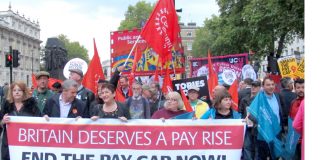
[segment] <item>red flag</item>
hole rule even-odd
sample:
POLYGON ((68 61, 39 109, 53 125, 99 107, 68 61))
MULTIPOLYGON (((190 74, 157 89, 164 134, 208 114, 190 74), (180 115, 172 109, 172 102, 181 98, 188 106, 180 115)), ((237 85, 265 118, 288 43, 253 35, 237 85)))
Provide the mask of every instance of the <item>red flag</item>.
POLYGON ((212 97, 212 92, 214 88, 214 87, 218 85, 218 75, 215 73, 212 61, 211 62, 210 49, 208 52, 208 69, 209 73, 208 71, 209 75, 208 83, 209 93, 210 97, 212 97))
POLYGON ((131 87, 129 87, 129 89, 128 96, 132 96, 133 94, 132 90, 132 85, 135 79, 135 73, 137 66, 137 62, 141 59, 142 55, 142 54, 138 49, 138 48, 137 46, 134 53, 134 57, 132 69, 130 74, 129 75, 129 84, 131 87))
POLYGON ((123 95, 121 90, 119 86, 118 88, 117 86, 115 94, 115 99, 116 101, 124 103, 126 99, 123 95))
POLYGON ((84 77, 82 84, 85 87, 89 89, 96 94, 97 94, 97 83, 99 79, 105 79, 105 77, 102 68, 100 60, 97 49, 95 41, 95 39, 93 40, 94 44, 94 54, 92 59, 90 63, 87 71, 84 77))
POLYGON ((166 72, 165 76, 163 80, 162 92, 166 94, 171 91, 173 91, 172 86, 172 81, 170 77, 168 66, 167 64, 166 67, 166 72))
POLYGON ((32 83, 34 88, 38 87, 37 86, 37 82, 35 74, 32 74, 32 83))
POLYGON ((134 73, 136 70, 138 61, 141 59, 142 55, 142 54, 138 48, 137 46, 134 53, 133 67, 132 65, 132 68, 131 73, 134 73))
POLYGON ((146 41, 154 50, 156 52, 160 55, 161 59, 162 62, 166 62, 167 60, 171 60, 172 55, 171 52, 173 45, 177 40, 179 32, 180 32, 180 28, 178 24, 178 18, 175 9, 173 0, 159 0, 144 27, 141 33, 142 38, 146 40, 146 41))
POLYGON ((229 87, 229 92, 232 97, 233 104, 232 105, 232 109, 236 110, 237 112, 238 110, 238 83, 237 78, 232 84, 230 88, 229 87))
POLYGON ((181 96, 185 106, 186 111, 191 112, 193 112, 193 110, 188 99, 187 98, 182 89, 182 87, 180 87, 181 96))

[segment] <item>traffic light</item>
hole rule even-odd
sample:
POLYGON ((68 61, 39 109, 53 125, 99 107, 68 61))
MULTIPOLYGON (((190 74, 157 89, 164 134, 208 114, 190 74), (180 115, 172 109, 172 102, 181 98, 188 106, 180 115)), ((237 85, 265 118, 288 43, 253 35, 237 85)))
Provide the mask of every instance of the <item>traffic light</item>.
POLYGON ((5 61, 5 65, 6 67, 10 67, 12 64, 12 55, 10 54, 6 54, 5 61))
POLYGON ((19 62, 19 55, 21 53, 17 50, 13 50, 12 60, 13 66, 14 67, 18 67, 20 65, 19 62))

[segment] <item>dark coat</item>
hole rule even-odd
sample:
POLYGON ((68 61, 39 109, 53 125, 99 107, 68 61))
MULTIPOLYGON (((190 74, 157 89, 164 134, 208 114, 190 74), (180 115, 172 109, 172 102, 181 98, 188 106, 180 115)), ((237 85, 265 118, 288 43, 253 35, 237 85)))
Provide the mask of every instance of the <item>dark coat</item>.
POLYGON ((79 91, 78 89, 77 96, 79 96, 79 99, 85 104, 86 110, 89 114, 90 108, 91 103, 95 100, 95 94, 90 90, 84 87, 82 87, 79 91))
POLYGON ((251 88, 245 88, 241 90, 238 92, 238 99, 239 97, 238 101, 239 99, 238 103, 240 104, 240 102, 244 97, 249 96, 250 96, 251 92, 251 88))
POLYGON ((117 102, 116 101, 117 105, 117 110, 113 113, 105 113, 103 110, 103 104, 97 104, 96 107, 95 105, 91 114, 91 118, 93 116, 99 116, 101 118, 113 118, 124 117, 128 119, 132 118, 130 116, 129 110, 125 107, 125 105, 123 103, 117 102))
MULTIPOLYGON (((41 113, 37 106, 37 101, 32 97, 24 101, 23 102, 23 106, 20 111, 17 111, 14 103, 10 103, 7 101, 4 102, 1 109, 1 113, 0 117, 2 121, 4 115, 7 114, 11 116, 23 116, 40 117, 41 115, 41 113)), ((10 160, 9 153, 8 143, 6 127, 4 125, 4 131, 2 141, 1 152, 2 160, 10 160)))
MULTIPOLYGON (((44 108, 43 115, 47 115, 50 117, 60 117, 60 105, 59 100, 60 94, 56 94, 47 100, 44 108)), ((80 100, 75 98, 72 103, 70 110, 68 114, 68 118, 75 118, 79 116, 83 117, 84 118, 89 118, 89 114, 88 110, 86 110, 85 104, 80 100)))
POLYGON ((284 117, 288 117, 291 105, 291 102, 295 99, 297 98, 297 94, 293 92, 288 89, 282 89, 280 93, 281 98, 282 97, 283 104, 282 108, 283 106, 283 115, 284 117))

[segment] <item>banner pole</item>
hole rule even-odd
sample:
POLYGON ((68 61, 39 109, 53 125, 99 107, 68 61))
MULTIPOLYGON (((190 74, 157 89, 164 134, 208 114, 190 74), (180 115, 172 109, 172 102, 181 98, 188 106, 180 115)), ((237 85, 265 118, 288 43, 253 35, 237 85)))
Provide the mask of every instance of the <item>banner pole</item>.
POLYGON ((130 56, 134 49, 140 38, 140 35, 139 35, 136 41, 135 42, 135 43, 132 48, 125 62, 124 61, 124 65, 125 67, 127 63, 130 57, 130 56))
MULTIPOLYGON (((123 66, 126 67, 126 65, 130 57, 130 56, 134 49, 140 38, 140 35, 139 35, 132 48, 126 60, 127 61, 125 61, 123 66)), ((120 72, 119 75, 122 75, 122 72, 120 72)))
MULTIPOLYGON (((171 56, 172 54, 171 59, 173 67, 174 75, 173 80, 175 80, 176 74, 174 62, 173 57, 173 52, 175 51, 171 51, 171 56)), ((175 56, 175 58, 176 58, 176 57, 175 56)))

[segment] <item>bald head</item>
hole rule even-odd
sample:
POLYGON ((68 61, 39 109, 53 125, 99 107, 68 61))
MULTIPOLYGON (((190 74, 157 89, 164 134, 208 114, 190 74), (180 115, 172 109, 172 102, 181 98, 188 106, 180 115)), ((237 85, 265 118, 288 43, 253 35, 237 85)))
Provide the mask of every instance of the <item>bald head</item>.
POLYGON ((227 91, 225 87, 223 85, 220 85, 216 86, 213 90, 213 99, 214 99, 221 94, 227 91))

